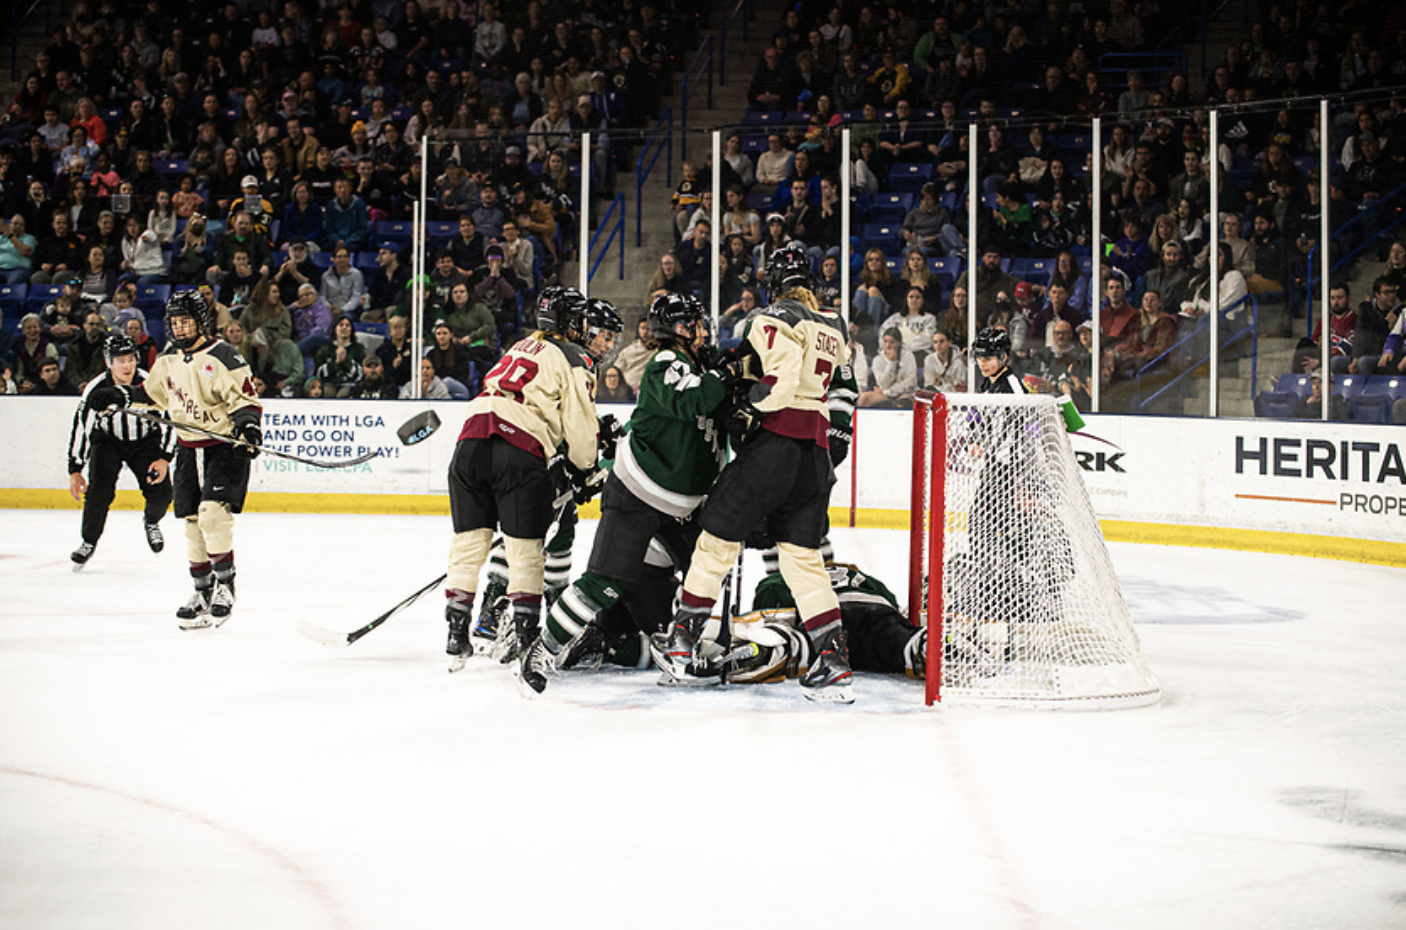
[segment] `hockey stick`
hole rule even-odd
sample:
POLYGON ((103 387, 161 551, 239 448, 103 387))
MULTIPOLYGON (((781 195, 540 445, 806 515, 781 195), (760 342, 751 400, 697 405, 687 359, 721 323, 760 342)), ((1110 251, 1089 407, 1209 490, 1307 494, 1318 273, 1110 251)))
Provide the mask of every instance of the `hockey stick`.
POLYGON ((424 594, 440 585, 447 578, 447 574, 442 574, 388 610, 365 625, 348 633, 343 633, 325 629, 305 619, 298 621, 298 631, 304 636, 320 644, 335 647, 346 647, 360 639, 401 611, 408 607, 424 594))
MULTIPOLYGON (((178 431, 182 430, 191 432, 232 445, 250 447, 250 444, 236 437, 188 424, 176 424, 169 420, 130 408, 119 408, 120 413, 156 424, 174 427, 178 431)), ((350 459, 333 462, 320 461, 301 457, 263 446, 251 446, 260 453, 322 469, 338 469, 362 464, 381 455, 381 451, 377 450, 350 459)))
MULTIPOLYGON (((424 440, 438 429, 440 422, 434 411, 430 410, 411 418, 397 432, 403 444, 413 445, 424 440)), ((255 446, 261 453, 323 469, 338 469, 362 464, 384 454, 378 450, 345 460, 330 462, 308 459, 263 446, 255 446)), ((192 425, 178 424, 142 411, 130 408, 120 408, 121 413, 156 424, 171 426, 179 430, 186 430, 233 445, 250 445, 238 438, 192 425)))

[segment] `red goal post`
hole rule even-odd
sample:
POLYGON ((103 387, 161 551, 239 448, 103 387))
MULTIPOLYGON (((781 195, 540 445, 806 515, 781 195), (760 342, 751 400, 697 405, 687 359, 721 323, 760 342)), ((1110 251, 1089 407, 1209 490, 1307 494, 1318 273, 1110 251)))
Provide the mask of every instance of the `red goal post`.
POLYGON ((927 628, 925 702, 950 701, 1000 706, 1110 708, 1152 704, 1160 698, 1160 687, 1142 660, 1139 641, 1071 446, 1060 405, 1051 395, 945 395, 923 391, 915 397, 912 441, 908 605, 910 622, 927 628))

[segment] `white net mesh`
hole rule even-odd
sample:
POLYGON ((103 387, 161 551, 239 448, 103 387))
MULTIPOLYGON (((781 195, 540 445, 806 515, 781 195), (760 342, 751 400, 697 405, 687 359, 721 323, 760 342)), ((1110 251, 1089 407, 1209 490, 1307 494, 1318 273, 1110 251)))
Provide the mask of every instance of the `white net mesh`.
POLYGON ((1138 640, 1070 445, 1058 404, 1048 396, 949 395, 947 399, 945 469, 936 484, 929 479, 941 456, 934 429, 939 411, 925 398, 916 406, 915 465, 914 529, 912 593, 919 620, 926 623, 929 581, 936 573, 938 547, 928 534, 934 519, 941 519, 942 632, 929 625, 929 664, 932 668, 938 641, 943 643, 940 690, 942 700, 973 700, 988 703, 1118 706, 1152 703, 1160 697, 1157 682, 1141 661, 1138 640))

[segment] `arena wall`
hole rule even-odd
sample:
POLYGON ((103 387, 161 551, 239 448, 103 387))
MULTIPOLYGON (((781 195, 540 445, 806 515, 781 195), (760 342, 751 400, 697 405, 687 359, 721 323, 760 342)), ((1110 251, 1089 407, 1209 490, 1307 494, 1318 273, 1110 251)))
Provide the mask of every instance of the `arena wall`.
MULTIPOLYGON (((1280 552, 1406 566, 1406 434, 1397 427, 1294 421, 1093 416, 1072 443, 1105 535, 1112 540, 1280 552)), ((364 465, 325 471, 265 455, 256 461, 248 506, 250 511, 419 513, 448 514, 445 475, 464 412, 461 402, 273 401, 265 409, 265 442, 272 448, 319 460, 347 459, 376 448, 384 454, 364 465), (402 446, 395 430, 426 407, 435 408, 444 425, 416 446, 402 446)), ((78 508, 66 490, 65 449, 75 404, 72 399, 9 398, 0 403, 0 506, 11 508, 78 508)), ((854 455, 838 470, 831 520, 843 526, 850 522, 852 485, 856 526, 907 527, 911 417, 910 412, 866 410, 859 413, 854 455)), ((117 506, 138 507, 135 480, 124 473, 117 506)), ((627 408, 613 411, 623 420, 627 408)), ((593 503, 582 514, 596 514, 593 503)))

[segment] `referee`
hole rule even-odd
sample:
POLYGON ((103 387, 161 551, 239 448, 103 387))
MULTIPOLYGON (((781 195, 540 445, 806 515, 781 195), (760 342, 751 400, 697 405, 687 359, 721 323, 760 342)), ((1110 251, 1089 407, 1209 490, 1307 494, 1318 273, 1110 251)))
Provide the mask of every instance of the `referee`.
POLYGON ((138 370, 136 347, 128 336, 119 333, 108 337, 104 350, 108 371, 88 384, 74 417, 68 447, 69 490, 75 500, 83 500, 82 544, 70 555, 76 572, 88 562, 103 531, 123 464, 133 472, 145 498, 144 520, 147 543, 153 552, 160 552, 165 544, 158 523, 172 501, 172 486, 167 473, 177 443, 172 428, 129 417, 102 417, 88 400, 97 387, 116 385, 127 386, 144 381, 147 374, 138 370), (89 472, 86 481, 82 473, 86 463, 89 472))

